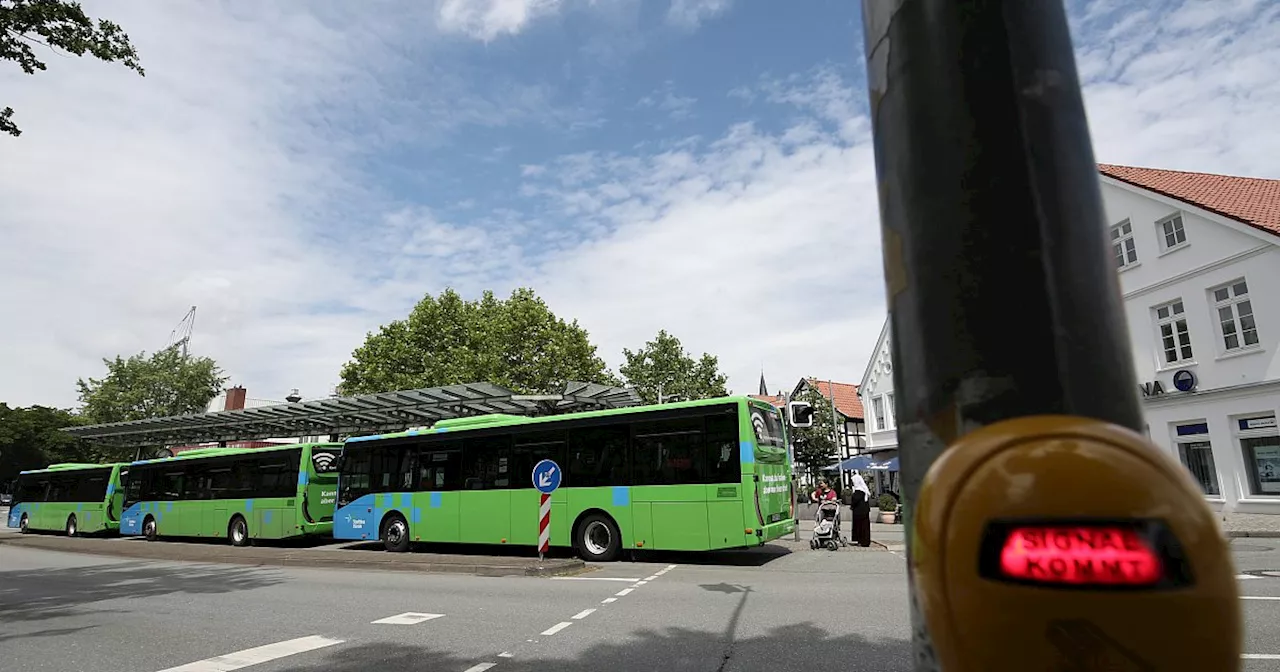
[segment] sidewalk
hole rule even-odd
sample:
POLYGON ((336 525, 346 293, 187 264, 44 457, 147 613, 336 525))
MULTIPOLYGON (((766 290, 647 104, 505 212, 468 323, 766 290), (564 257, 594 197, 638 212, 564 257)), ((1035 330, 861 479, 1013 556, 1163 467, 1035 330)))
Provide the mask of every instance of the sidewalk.
MULTIPOLYGON (((872 516, 871 531, 872 547, 890 551, 901 552, 905 551, 905 538, 904 527, 899 524, 883 524, 878 522, 878 513, 872 516)), ((801 518, 798 528, 801 541, 807 544, 811 537, 814 526, 814 522, 811 516, 809 519, 801 518)), ((842 510, 842 527, 846 537, 850 535, 848 512, 842 510)), ((782 540, 791 540, 789 536, 782 540)))

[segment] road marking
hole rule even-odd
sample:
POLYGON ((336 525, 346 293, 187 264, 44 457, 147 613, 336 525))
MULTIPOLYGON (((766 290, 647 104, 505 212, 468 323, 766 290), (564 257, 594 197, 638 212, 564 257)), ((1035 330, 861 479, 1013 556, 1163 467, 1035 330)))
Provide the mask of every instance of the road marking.
POLYGON ((564 580, 587 581, 603 581, 626 582, 635 582, 641 580, 636 578, 595 577, 552 577, 553 580, 564 580))
POLYGON ((437 614, 413 612, 406 612, 401 614, 396 615, 377 620, 371 622, 371 624, 413 625, 438 618, 443 617, 445 614, 437 614))
POLYGON ((496 666, 496 663, 486 662, 485 663, 481 663, 468 668, 463 672, 484 672, 496 666))
POLYGON ((658 574, 655 574, 645 578, 646 581, 652 581, 658 578, 658 574))
POLYGON ((1266 600, 1275 601, 1280 600, 1280 596, 1241 596, 1240 599, 1245 600, 1266 600))
POLYGON ((588 616, 592 613, 596 611, 596 609, 587 609, 580 612, 572 617, 573 620, 580 620, 588 616))
POLYGON ((159 672, 227 672, 289 656, 343 643, 344 640, 333 639, 317 636, 309 636, 243 650, 175 667, 165 669, 159 672))
POLYGON ((602 604, 608 604, 617 601, 617 597, 610 597, 603 600, 602 599, 602 604))
POLYGON ((649 582, 646 580, 641 580, 635 583, 636 587, 641 586, 646 584, 649 582))
POLYGON ((1265 660, 1280 660, 1280 654, 1242 654, 1242 659, 1265 660))
POLYGON ((1259 577, 1254 575, 1244 574, 1238 574, 1235 578, 1239 580, 1245 580, 1258 579, 1262 577, 1259 577))
POLYGON ((561 622, 544 631, 540 634, 544 636, 551 636, 572 625, 572 622, 561 622))
POLYGON ((631 593, 635 588, 627 588, 615 594, 618 597, 625 596, 631 593))
POLYGON ((498 653, 498 657, 503 658, 510 658, 514 655, 509 652, 503 652, 499 654, 498 653))

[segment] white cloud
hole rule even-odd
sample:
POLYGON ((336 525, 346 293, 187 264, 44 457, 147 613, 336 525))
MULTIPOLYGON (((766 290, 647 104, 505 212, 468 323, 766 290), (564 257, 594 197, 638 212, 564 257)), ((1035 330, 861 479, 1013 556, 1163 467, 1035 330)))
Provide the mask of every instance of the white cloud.
POLYGON ((461 33, 473 38, 489 42, 504 34, 511 35, 521 32, 532 20, 554 13, 560 8, 561 0, 443 0, 439 10, 440 25, 445 31, 461 33))
POLYGON ((674 90, 673 82, 668 80, 662 87, 643 97, 636 104, 642 108, 658 109, 666 113, 673 120, 681 120, 686 119, 693 115, 693 109, 698 99, 694 97, 678 95, 674 90))
POLYGON ((672 0, 667 13, 667 18, 670 23, 676 26, 687 29, 696 29, 703 21, 714 18, 728 10, 732 4, 732 0, 672 0))

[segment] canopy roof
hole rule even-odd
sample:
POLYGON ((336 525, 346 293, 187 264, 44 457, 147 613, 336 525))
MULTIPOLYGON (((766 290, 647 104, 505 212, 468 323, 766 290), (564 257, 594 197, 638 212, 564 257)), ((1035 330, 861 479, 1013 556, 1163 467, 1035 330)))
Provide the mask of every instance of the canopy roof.
POLYGON ((316 400, 245 409, 85 426, 62 428, 68 434, 103 445, 124 447, 307 436, 344 435, 401 431, 410 427, 429 425, 441 419, 496 413, 539 415, 639 405, 641 401, 636 390, 589 383, 569 382, 559 394, 521 395, 492 383, 474 383, 316 400))

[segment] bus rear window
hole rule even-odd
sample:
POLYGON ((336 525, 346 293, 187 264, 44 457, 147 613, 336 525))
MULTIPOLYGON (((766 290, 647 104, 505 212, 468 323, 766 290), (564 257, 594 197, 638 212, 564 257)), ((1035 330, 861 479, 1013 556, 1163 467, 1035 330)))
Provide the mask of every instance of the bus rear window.
POLYGON ((758 446, 785 449, 785 445, 782 425, 777 410, 770 408, 764 408, 752 405, 750 408, 752 424, 758 446))

